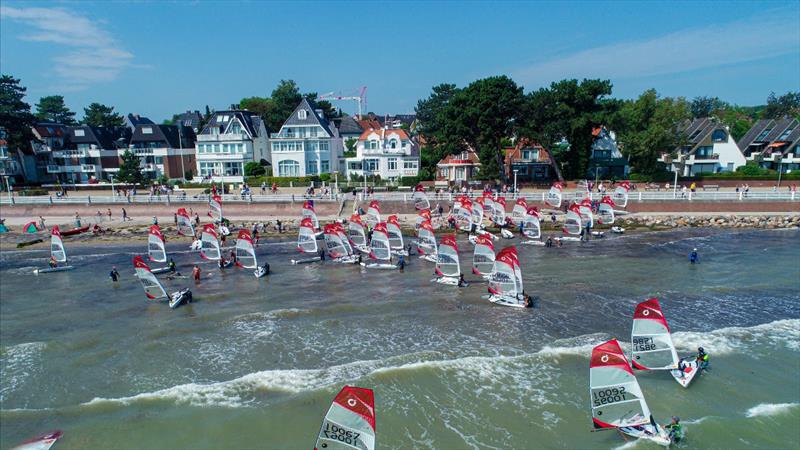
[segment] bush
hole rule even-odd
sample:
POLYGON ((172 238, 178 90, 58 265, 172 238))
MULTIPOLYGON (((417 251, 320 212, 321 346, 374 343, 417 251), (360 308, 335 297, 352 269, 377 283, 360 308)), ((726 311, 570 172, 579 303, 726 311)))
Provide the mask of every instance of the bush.
POLYGON ((321 181, 328 182, 330 181, 332 177, 330 173, 324 173, 319 176, 319 178, 321 181))
POLYGON ((161 174, 155 181, 155 184, 164 185, 170 184, 169 183, 169 178, 165 175, 161 174))
POLYGON ((761 168, 757 163, 753 161, 749 161, 746 165, 738 167, 735 172, 740 175, 752 176, 767 175, 771 172, 767 169, 761 168))
POLYGON ((189 170, 184 173, 184 178, 189 181, 193 179, 193 172, 190 170, 189 170))
POLYGON ((400 181, 400 185, 403 186, 408 186, 413 187, 417 185, 421 181, 422 181, 420 177, 403 177, 400 181))
POLYGON ((259 162, 252 161, 245 164, 244 169, 244 173, 247 177, 266 175, 266 170, 259 162))
POLYGON ((48 191, 46 189, 42 188, 26 188, 18 192, 19 197, 20 196, 43 196, 48 195, 48 191))

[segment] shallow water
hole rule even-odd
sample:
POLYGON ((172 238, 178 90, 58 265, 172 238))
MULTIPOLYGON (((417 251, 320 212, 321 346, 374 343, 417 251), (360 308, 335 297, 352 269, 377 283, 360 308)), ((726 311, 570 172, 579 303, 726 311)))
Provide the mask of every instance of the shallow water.
MULTIPOLYGON (((592 433, 588 401, 588 359, 592 346, 611 337, 628 340, 635 303, 654 296, 660 299, 681 354, 688 354, 700 344, 711 354, 713 369, 684 390, 665 373, 643 373, 638 377, 653 413, 661 422, 676 413, 686 422, 686 448, 797 448, 800 436, 800 231, 725 231, 696 229, 613 237, 556 249, 519 246, 526 290, 538 298, 534 310, 497 307, 482 299, 486 284, 476 283, 463 290, 430 282, 434 265, 412 257, 404 272, 372 271, 329 263, 293 267, 288 261, 295 256, 294 243, 272 243, 258 247, 259 258, 271 262, 273 276, 256 280, 249 270, 220 270, 201 262, 206 278, 197 286, 185 278, 166 282, 168 289, 191 286, 196 303, 175 310, 146 300, 129 261, 147 246, 102 247, 67 248, 75 271, 34 276, 31 269, 46 265, 46 250, 0 253, 0 447, 5 448, 55 427, 66 431, 57 448, 308 448, 314 441, 324 410, 344 383, 375 388, 379 448, 613 448, 626 443, 614 432, 592 433), (116 263, 124 279, 115 287, 105 275, 116 263), (702 263, 687 265, 686 255, 696 246, 702 263)), ((176 237, 167 246, 183 273, 201 259, 176 237)), ((472 246, 460 237, 462 271, 469 274, 472 246)), ((651 449, 646 442, 626 445, 651 449)))

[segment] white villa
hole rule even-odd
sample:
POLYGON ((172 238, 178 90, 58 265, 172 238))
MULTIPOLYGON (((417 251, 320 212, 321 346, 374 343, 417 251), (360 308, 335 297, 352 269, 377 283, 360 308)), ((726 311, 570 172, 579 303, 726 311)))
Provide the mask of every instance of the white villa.
POLYGON ((316 109, 310 101, 304 98, 284 123, 278 133, 273 133, 270 140, 273 171, 273 176, 284 177, 293 177, 316 176, 327 173, 332 173, 339 170, 339 159, 343 157, 343 143, 338 134, 338 130, 325 119, 321 111, 316 109))
POLYGON ((265 125, 259 116, 255 113, 231 107, 231 110, 215 112, 214 116, 197 136, 196 149, 197 172, 200 177, 209 178, 215 182, 225 182, 242 183, 244 179, 244 165, 253 161, 268 164, 270 160, 267 132, 265 125))
POLYGON ((745 157, 726 126, 713 118, 697 118, 685 123, 681 131, 687 139, 686 144, 675 149, 676 158, 666 153, 658 159, 667 165, 667 169, 671 171, 678 171, 681 176, 693 176, 703 173, 731 172, 746 163, 745 157))
POLYGON ((347 177, 369 175, 379 175, 381 179, 394 181, 402 177, 413 177, 418 175, 419 167, 419 153, 418 146, 412 141, 404 130, 400 129, 367 129, 360 135, 356 148, 357 156, 346 159, 347 171, 347 177))

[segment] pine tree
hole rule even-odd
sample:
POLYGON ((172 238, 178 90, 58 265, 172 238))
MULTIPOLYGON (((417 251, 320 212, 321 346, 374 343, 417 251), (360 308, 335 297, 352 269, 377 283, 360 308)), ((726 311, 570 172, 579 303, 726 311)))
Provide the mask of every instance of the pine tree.
POLYGON ((129 150, 126 150, 121 156, 121 162, 117 178, 118 181, 124 183, 142 183, 144 180, 139 157, 134 154, 129 150))

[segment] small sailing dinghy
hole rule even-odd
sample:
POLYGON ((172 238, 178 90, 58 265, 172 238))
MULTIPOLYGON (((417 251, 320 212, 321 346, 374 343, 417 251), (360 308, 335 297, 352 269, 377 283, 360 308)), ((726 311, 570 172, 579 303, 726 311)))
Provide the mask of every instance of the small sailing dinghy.
POLYGON ((348 224, 347 235, 353 247, 358 251, 369 254, 369 248, 363 223, 359 214, 353 214, 350 219, 348 224))
MULTIPOLYGON (((150 260, 154 262, 165 263, 167 262, 167 258, 165 246, 165 239, 158 225, 153 225, 149 227, 148 234, 148 256, 150 260)), ((171 271, 168 266, 161 267, 152 269, 151 272, 155 274, 161 274, 171 271)))
POLYGON ((176 308, 183 303, 192 301, 192 294, 190 290, 186 288, 168 295, 163 286, 144 261, 141 256, 138 255, 133 258, 133 263, 137 276, 142 284, 146 295, 151 300, 155 300, 168 299, 169 305, 172 309, 176 308))
POLYGON ((254 245, 251 234, 249 230, 243 229, 238 232, 235 248, 236 262, 235 266, 254 270, 254 276, 259 279, 267 274, 266 269, 258 264, 254 245))
POLYGON ((323 421, 313 450, 374 450, 376 442, 376 418, 374 400, 374 394, 371 389, 349 386, 345 386, 335 397, 323 421))
POLYGON ((526 302, 523 296, 523 288, 521 268, 516 247, 512 246, 503 249, 497 254, 492 271, 489 278, 488 290, 490 294, 489 301, 498 305, 523 308, 532 306, 532 304, 526 302))
POLYGON ((581 239, 578 237, 583 229, 579 205, 575 204, 571 204, 565 216, 565 221, 561 231, 566 235, 558 239, 565 241, 578 241, 581 239))
POLYGON ((63 434, 59 429, 42 435, 24 442, 19 445, 12 448, 11 450, 49 450, 63 434))
POLYGON ((456 286, 460 286, 461 273, 458 252, 455 235, 446 235, 441 238, 438 247, 437 258, 435 272, 437 276, 433 281, 442 284, 456 286))
POLYGON ((490 237, 482 235, 478 235, 475 244, 473 254, 473 262, 472 273, 487 279, 489 278, 494 267, 495 257, 494 245, 490 237))
POLYGON ((625 355, 616 340, 613 339, 595 347, 592 351, 590 362, 590 402, 594 429, 616 429, 625 434, 636 438, 649 440, 661 445, 668 446, 672 442, 667 432, 653 420, 649 409, 635 376, 625 355))
POLYGON ((392 254, 400 256, 408 256, 408 252, 405 247, 401 229, 399 224, 397 215, 393 215, 387 216, 386 227, 392 254))
POLYGON ((362 262, 361 265, 371 269, 398 269, 397 265, 391 263, 391 250, 386 225, 384 222, 378 222, 374 228, 370 245, 370 253, 369 255, 373 262, 366 263, 362 262))
POLYGON ((563 195, 563 188, 560 183, 556 182, 551 187, 544 199, 545 204, 550 207, 555 209, 559 209, 561 207, 563 195))
POLYGON ((177 219, 177 231, 179 235, 184 236, 188 236, 194 238, 195 232, 192 220, 185 208, 179 208, 176 213, 177 219))
POLYGON ((348 264, 352 264, 358 262, 357 258, 347 252, 344 242, 339 234, 335 224, 328 224, 323 227, 324 236, 324 240, 326 247, 326 252, 331 259, 335 262, 348 264))
MULTIPOLYGON (((58 226, 54 225, 51 231, 51 261, 55 261, 57 263, 67 263, 67 257, 61 234, 58 226)), ((74 266, 67 265, 61 266, 56 266, 40 269, 34 269, 33 274, 39 274, 73 270, 74 266)))
POLYGON ((305 218, 301 220, 298 237, 297 250, 302 253, 315 255, 315 256, 297 260, 293 259, 291 260, 291 264, 299 264, 316 262, 321 260, 321 258, 318 254, 319 250, 317 245, 316 234, 313 226, 313 221, 309 218, 305 218))
POLYGON ((541 214, 536 206, 533 206, 528 208, 523 222, 522 233, 529 240, 522 241, 521 244, 530 245, 545 245, 541 240, 541 214))
POLYGON ((420 224, 419 228, 417 231, 417 242, 416 242, 420 258, 433 263, 436 263, 437 257, 437 244, 432 225, 430 220, 426 220, 420 224))
POLYGON ((430 204, 429 200, 426 195, 424 186, 420 184, 417 184, 414 189, 414 192, 412 198, 414 202, 415 209, 420 210, 430 209, 430 204))
POLYGON ((381 220, 380 213, 380 204, 378 200, 372 200, 369 205, 367 211, 365 215, 364 221, 370 228, 374 228, 381 220))
POLYGON ((687 387, 700 371, 694 356, 688 357, 682 361, 679 360, 666 319, 656 298, 652 298, 637 305, 634 315, 631 340, 632 344, 631 353, 631 362, 633 367, 639 370, 669 370, 674 379, 683 387, 687 387))

